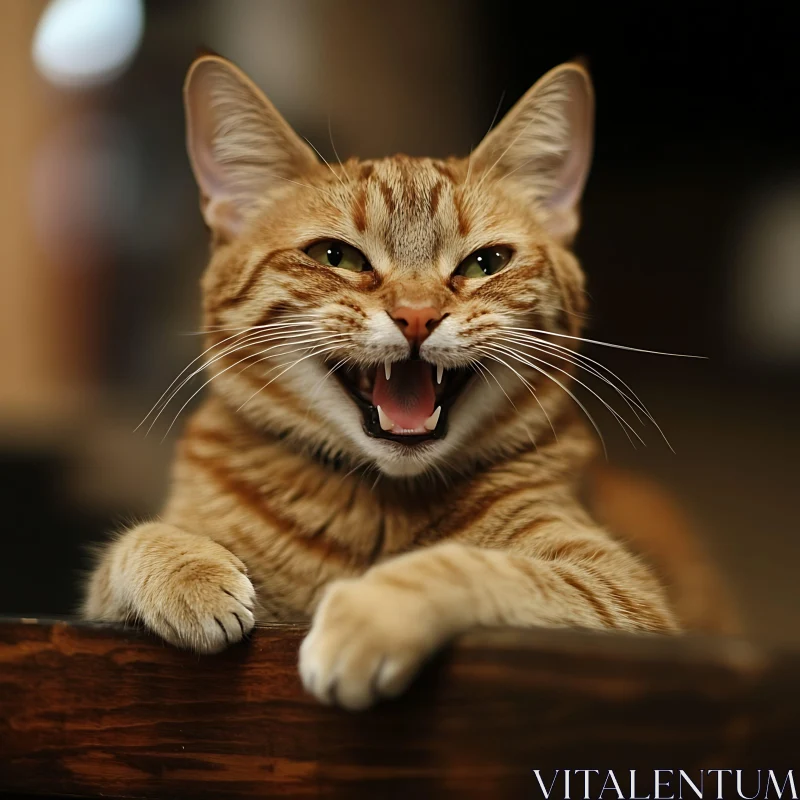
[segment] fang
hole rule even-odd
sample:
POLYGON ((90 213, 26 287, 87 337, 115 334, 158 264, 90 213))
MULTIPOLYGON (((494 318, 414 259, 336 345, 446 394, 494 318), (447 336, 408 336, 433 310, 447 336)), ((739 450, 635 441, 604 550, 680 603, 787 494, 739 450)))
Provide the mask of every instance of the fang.
POLYGON ((432 431, 436 428, 441 412, 441 406, 437 406, 437 407, 431 416, 424 422, 424 426, 427 431, 432 431))
POLYGON ((387 431, 391 431, 394 427, 394 423, 385 413, 382 409, 380 405, 377 405, 377 410, 379 418, 379 423, 382 430, 387 431))

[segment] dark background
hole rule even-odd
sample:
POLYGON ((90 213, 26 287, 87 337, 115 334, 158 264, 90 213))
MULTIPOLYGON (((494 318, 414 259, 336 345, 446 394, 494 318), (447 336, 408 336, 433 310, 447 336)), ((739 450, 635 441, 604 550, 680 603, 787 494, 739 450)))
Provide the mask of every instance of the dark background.
POLYGON ((649 405, 677 450, 674 456, 652 428, 642 433, 649 447, 634 451, 598 408, 612 460, 654 475, 673 488, 703 525, 709 548, 724 569, 752 635, 780 643, 796 642, 800 611, 798 493, 800 346, 800 188, 798 15, 788 4, 677 3, 624 5, 487 2, 353 2, 349 0, 146 2, 142 45, 127 70, 103 87, 62 88, 35 73, 29 44, 46 2, 9 0, 0 10, 6 76, 15 86, 10 117, 2 124, 4 239, 20 245, 0 269, 9 306, 0 343, 8 369, 0 404, 0 504, 7 546, 0 567, 0 611, 43 614, 68 612, 77 604, 79 569, 87 565, 84 546, 118 524, 156 511, 163 495, 174 430, 161 442, 168 425, 158 423, 149 437, 132 430, 183 365, 198 353, 199 339, 180 335, 197 327, 197 284, 207 247, 184 147, 180 89, 186 69, 199 45, 222 52, 248 70, 297 130, 333 159, 328 122, 340 156, 464 154, 484 136, 499 103, 501 114, 549 67, 578 56, 588 60, 598 95, 596 158, 585 196, 583 228, 577 246, 589 279, 592 306, 587 337, 645 348, 708 356, 697 361, 594 348, 585 350, 620 374, 649 405))

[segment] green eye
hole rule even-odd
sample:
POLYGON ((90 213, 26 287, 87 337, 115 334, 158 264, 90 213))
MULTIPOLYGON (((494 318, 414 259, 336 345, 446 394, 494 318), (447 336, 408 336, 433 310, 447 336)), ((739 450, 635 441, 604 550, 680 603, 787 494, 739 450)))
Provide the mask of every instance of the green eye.
POLYGON ((356 272, 370 271, 372 268, 364 255, 357 249, 340 241, 326 240, 317 243, 308 248, 306 252, 313 259, 323 265, 356 272))
POLYGON ((475 251, 462 261, 455 273, 468 278, 482 278, 496 273, 506 266, 512 255, 512 250, 505 246, 492 246, 475 251))

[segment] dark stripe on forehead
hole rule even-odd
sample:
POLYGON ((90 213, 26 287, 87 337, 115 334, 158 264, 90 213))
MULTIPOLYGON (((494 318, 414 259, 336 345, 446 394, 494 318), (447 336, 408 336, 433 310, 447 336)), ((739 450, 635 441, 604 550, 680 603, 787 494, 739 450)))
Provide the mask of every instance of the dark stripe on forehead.
POLYGON ((365 181, 370 178, 374 171, 374 167, 371 163, 367 163, 362 165, 359 176, 361 180, 365 181))
POLYGON ((215 298, 214 306, 219 310, 230 307, 235 306, 248 297, 251 291, 257 283, 262 273, 264 265, 280 251, 271 251, 256 261, 252 266, 249 273, 245 278, 244 282, 231 295, 215 298))
POLYGON ((457 215, 459 235, 463 236, 468 235, 471 230, 471 224, 464 209, 461 192, 457 191, 453 193, 453 200, 457 215))
POLYGON ((366 228, 366 207, 367 193, 366 184, 362 184, 357 192, 352 211, 352 216, 353 222, 357 230, 363 233, 366 228))
POLYGON ((439 161, 433 161, 432 163, 434 168, 443 176, 449 180, 450 182, 455 183, 456 179, 454 174, 452 170, 445 162, 439 161))
POLYGON ((391 189, 387 183, 383 180, 379 179, 378 184, 388 210, 392 215, 396 210, 396 203, 391 189))

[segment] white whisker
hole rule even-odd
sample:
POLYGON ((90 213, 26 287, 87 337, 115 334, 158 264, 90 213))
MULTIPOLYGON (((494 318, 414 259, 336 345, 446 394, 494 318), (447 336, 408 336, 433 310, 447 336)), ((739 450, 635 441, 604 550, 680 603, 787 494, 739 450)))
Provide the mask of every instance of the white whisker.
POLYGON ((272 331, 267 334, 256 332, 238 339, 226 347, 219 353, 186 376, 163 403, 160 409, 151 422, 148 432, 149 433, 157 420, 178 393, 196 376, 221 359, 240 350, 279 339, 283 340, 312 335, 323 332, 309 328, 300 332, 291 329, 289 333, 282 331, 272 331))
POLYGON ((559 337, 596 345, 635 352, 647 354, 694 359, 707 359, 707 356, 656 351, 632 347, 590 339, 538 329, 506 326, 499 326, 500 329, 518 331, 559 337))
MULTIPOLYGON (((604 453, 607 459, 607 450, 604 438, 596 422, 583 403, 562 383, 558 379, 551 376, 542 369, 533 365, 532 368, 549 378, 567 393, 583 412, 592 425, 600 440, 604 453)), ((492 358, 508 368, 510 368, 506 362, 485 350, 481 347, 478 348, 489 357, 492 358)))
MULTIPOLYGON (((241 332, 227 337, 220 342, 215 343, 210 346, 194 359, 181 371, 167 388, 135 429, 134 432, 141 427, 169 393, 172 388, 191 367, 216 347, 224 345, 225 343, 238 338, 245 332, 253 329, 247 328, 236 329, 232 328, 226 330, 237 330, 241 332)), ((258 326, 259 329, 269 327, 297 326, 309 323, 289 322, 290 323, 274 323, 268 326, 258 326)), ((201 332, 201 335, 206 335, 207 332, 201 332)))
POLYGON ((649 413, 638 398, 632 398, 598 370, 582 361, 579 353, 563 348, 558 349, 543 340, 538 340, 534 343, 524 338, 518 338, 514 335, 492 337, 493 341, 504 342, 533 350, 562 360, 579 368, 596 377, 618 393, 634 414, 639 422, 643 422, 638 412, 640 410, 650 418, 649 413))
MULTIPOLYGON (((244 361, 256 354, 252 354, 235 362, 211 377, 211 378, 202 384, 187 400, 181 407, 173 419, 164 437, 168 434, 183 411, 192 400, 207 386, 222 375, 240 364, 244 361)), ((291 352, 293 353, 309 349, 309 345, 297 349, 291 352)), ((283 347, 287 346, 286 342, 274 346, 274 348, 283 347)), ((258 363, 270 357, 266 356, 253 363, 258 363)), ((346 334, 339 335, 344 338, 346 334)), ((312 349, 315 345, 310 345, 312 349)), ((272 347, 267 349, 273 349, 272 347)))
POLYGON ((609 368, 598 361, 575 350, 553 342, 549 342, 531 334, 512 333, 507 335, 512 336, 517 344, 535 349, 546 349, 554 355, 574 364, 601 379, 617 392, 631 409, 641 423, 641 419, 636 409, 642 412, 657 430, 671 451, 675 452, 668 438, 652 414, 642 400, 626 382, 609 368), (618 382, 626 391, 622 390, 605 376, 597 370, 602 370, 618 382), (595 365, 598 369, 591 368, 585 362, 595 365))
POLYGON ((355 197, 351 189, 336 172, 330 164, 313 144, 309 139, 304 139, 312 148, 334 176, 340 183, 345 190, 350 196, 351 200, 355 201, 355 197))
POLYGON ((320 350, 316 349, 310 353, 295 361, 251 395, 236 411, 240 411, 257 395, 272 383, 298 364, 312 357, 318 356, 324 353, 333 351, 338 348, 338 344, 320 350))
POLYGON ((516 360, 528 366, 541 372, 549 378, 555 380, 552 375, 533 364, 529 359, 545 365, 562 373, 591 393, 614 417, 620 425, 631 443, 635 447, 628 430, 646 447, 646 443, 638 433, 622 415, 618 412, 600 395, 589 386, 565 370, 540 358, 526 354, 522 354, 517 350, 500 345, 486 345, 500 350, 516 360))
MULTIPOLYGON (((476 362, 476 366, 485 371, 494 379, 498 386, 518 415, 521 423, 534 447, 536 447, 535 439, 526 424, 516 405, 506 391, 492 371, 487 367, 479 362, 476 362)), ((499 361, 492 356, 489 357, 494 360, 499 361)), ((544 416, 547 416, 546 411, 544 416)), ((489 385, 487 380, 487 385, 489 385)), ((485 375, 484 378, 486 380, 485 375)))

